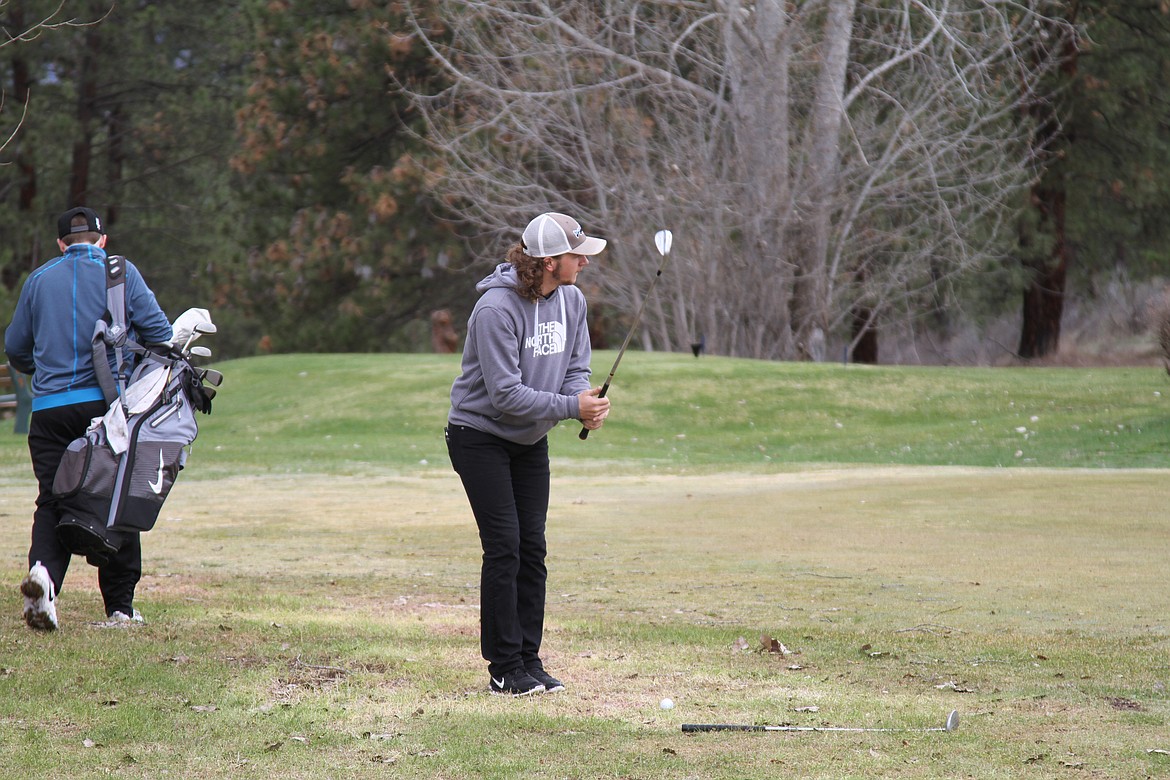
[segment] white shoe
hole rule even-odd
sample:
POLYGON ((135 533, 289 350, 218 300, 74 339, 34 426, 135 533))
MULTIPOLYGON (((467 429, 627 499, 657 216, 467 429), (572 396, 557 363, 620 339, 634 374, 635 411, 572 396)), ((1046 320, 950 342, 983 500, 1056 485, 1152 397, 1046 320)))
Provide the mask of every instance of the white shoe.
POLYGON ((47 569, 38 561, 31 569, 20 585, 20 590, 24 597, 23 617, 29 627, 37 630, 50 631, 58 629, 55 601, 55 588, 47 569))
POLYGON ((110 614, 107 621, 97 624, 101 627, 106 628, 112 628, 129 627, 137 625, 143 625, 145 621, 142 615, 137 609, 132 609, 132 616, 117 610, 110 614))

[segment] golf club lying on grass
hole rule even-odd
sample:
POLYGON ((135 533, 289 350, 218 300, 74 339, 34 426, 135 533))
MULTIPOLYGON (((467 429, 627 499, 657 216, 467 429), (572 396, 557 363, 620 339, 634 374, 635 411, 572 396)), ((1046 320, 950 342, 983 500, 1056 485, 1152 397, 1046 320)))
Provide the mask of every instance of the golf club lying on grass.
MULTIPOLYGON (((609 374, 599 393, 598 398, 605 397, 622 358, 638 325, 645 307, 659 278, 662 274, 668 259, 672 244, 672 232, 668 230, 658 230, 655 235, 655 245, 662 258, 651 284, 637 312, 609 374)), ((582 440, 587 439, 589 430, 583 427, 578 437, 582 440)))
POLYGON ((845 727, 789 726, 778 726, 735 724, 682 724, 682 732, 741 731, 815 732, 949 732, 957 730, 959 726, 959 715, 957 710, 952 710, 948 716, 943 727, 913 728, 879 728, 845 727))

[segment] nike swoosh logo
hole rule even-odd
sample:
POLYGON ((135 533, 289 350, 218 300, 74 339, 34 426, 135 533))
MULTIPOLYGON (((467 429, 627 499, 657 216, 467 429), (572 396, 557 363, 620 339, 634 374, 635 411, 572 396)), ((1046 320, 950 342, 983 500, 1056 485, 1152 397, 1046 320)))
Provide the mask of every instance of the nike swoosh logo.
POLYGON ((505 679, 501 678, 497 681, 493 676, 492 680, 496 687, 502 689, 504 686, 504 680, 505 679))
POLYGON ((157 482, 149 482, 148 484, 152 491, 157 495, 161 494, 162 486, 163 488, 164 466, 163 454, 160 449, 159 458, 159 465, 157 475, 157 482))

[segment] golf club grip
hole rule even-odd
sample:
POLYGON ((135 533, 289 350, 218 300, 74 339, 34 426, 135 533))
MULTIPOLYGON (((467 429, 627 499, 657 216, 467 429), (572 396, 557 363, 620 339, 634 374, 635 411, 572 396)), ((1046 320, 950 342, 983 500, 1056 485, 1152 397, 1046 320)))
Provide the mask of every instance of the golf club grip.
MULTIPOLYGON (((597 397, 600 398, 604 398, 609 388, 609 382, 608 378, 606 382, 602 387, 597 397)), ((588 429, 583 427, 579 435, 579 439, 583 441, 587 439, 589 433, 588 429)))
POLYGON ((687 733, 696 732, 729 731, 766 731, 768 727, 764 726, 739 724, 682 724, 682 731, 687 733))

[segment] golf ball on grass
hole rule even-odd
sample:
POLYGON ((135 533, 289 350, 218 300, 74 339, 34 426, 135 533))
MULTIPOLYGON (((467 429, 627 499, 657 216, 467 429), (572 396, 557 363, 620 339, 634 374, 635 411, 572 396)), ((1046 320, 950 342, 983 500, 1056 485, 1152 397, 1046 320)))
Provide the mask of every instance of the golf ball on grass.
POLYGON ((663 698, 660 703, 660 708, 663 710, 669 710, 674 708, 674 702, 669 698, 663 698))

